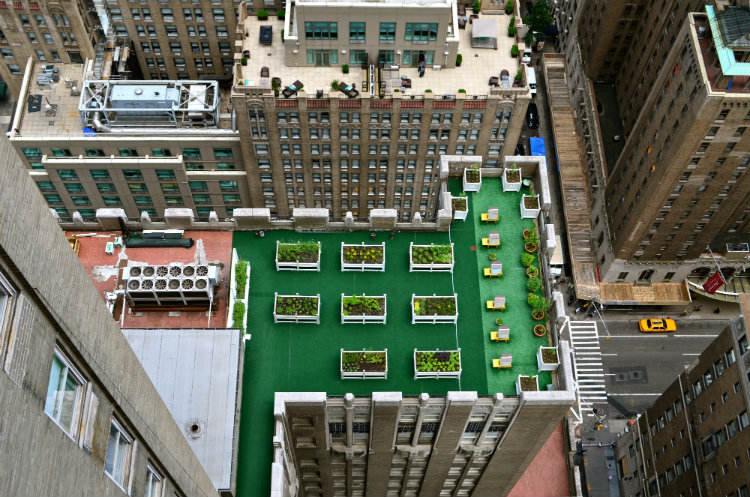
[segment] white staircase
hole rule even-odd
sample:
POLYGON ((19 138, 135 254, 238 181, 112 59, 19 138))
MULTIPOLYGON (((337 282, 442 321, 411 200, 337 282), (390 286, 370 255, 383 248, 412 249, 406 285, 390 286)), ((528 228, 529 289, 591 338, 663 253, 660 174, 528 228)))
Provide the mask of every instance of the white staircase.
POLYGON ((569 327, 571 346, 574 352, 574 372, 577 384, 581 413, 589 416, 593 416, 592 408, 594 403, 607 403, 606 386, 596 321, 569 321, 569 327))

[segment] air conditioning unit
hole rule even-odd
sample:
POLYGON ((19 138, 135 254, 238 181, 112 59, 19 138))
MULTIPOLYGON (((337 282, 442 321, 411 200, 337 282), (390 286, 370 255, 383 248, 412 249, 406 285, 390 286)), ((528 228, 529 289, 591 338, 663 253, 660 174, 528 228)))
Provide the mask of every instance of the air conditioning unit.
POLYGON ((164 291, 167 289, 167 280, 165 279, 158 278, 155 280, 154 287, 155 291, 159 292, 164 291))
POLYGON ((198 265, 196 268, 196 275, 199 276, 208 276, 209 270, 209 266, 205 265, 198 265))
POLYGON ((144 266, 142 269, 142 275, 145 277, 151 277, 155 276, 156 268, 153 266, 144 266))
POLYGON ((216 266, 209 266, 207 275, 206 275, 213 285, 213 286, 217 286, 219 282, 219 268, 216 266))
POLYGON ((141 282, 140 278, 132 277, 133 278, 129 278, 127 283, 126 288, 128 292, 139 291, 141 287, 141 282))
POLYGON ((183 268, 181 264, 171 264, 169 267, 169 276, 174 278, 178 278, 182 276, 183 270, 183 268))
POLYGON ((161 278, 168 276, 169 272, 169 267, 167 266, 157 266, 156 269, 156 276, 159 277, 163 277, 161 278))
POLYGON ((127 281, 132 278, 136 278, 141 276, 142 272, 141 266, 130 266, 123 268, 122 280, 127 281))
POLYGON ((186 277, 191 278, 189 277, 194 277, 196 272, 196 266, 194 265, 184 265, 182 273, 184 277, 186 277))

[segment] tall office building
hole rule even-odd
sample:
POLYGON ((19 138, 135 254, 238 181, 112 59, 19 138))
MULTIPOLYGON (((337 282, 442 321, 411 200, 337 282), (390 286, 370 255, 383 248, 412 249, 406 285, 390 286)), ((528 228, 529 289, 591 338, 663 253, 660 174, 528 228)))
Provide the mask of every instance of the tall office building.
POLYGON ((747 317, 750 312, 750 296, 745 295, 741 305, 743 317, 736 318, 645 412, 640 414, 636 424, 617 441, 616 457, 621 494, 639 497, 661 495, 723 495, 744 496, 750 494, 750 388, 747 317))
MULTIPOLYGON (((198 219, 207 221, 212 210, 221 219, 231 218, 234 208, 267 208, 273 217, 288 218, 295 206, 327 208, 332 219, 343 219, 347 212, 364 220, 373 208, 396 209, 400 220, 412 220, 418 212, 423 220, 434 220, 440 207, 441 180, 438 167, 442 156, 460 156, 486 167, 498 167, 518 142, 530 93, 522 78, 515 84, 509 79, 524 66, 510 54, 511 38, 506 37, 508 16, 488 16, 475 20, 473 26, 484 26, 486 36, 478 36, 452 1, 409 2, 356 2, 350 5, 303 0, 288 3, 286 19, 260 20, 241 11, 235 50, 231 93, 208 81, 92 82, 93 64, 59 66, 61 82, 39 87, 36 78, 46 69, 37 64, 29 67, 27 92, 20 97, 11 139, 63 223, 70 223, 76 210, 84 220, 94 220, 97 207, 121 207, 129 219, 139 219, 142 211, 159 220, 167 207, 191 208, 198 219), (50 108, 28 106, 43 97, 50 108), (78 91, 61 84, 66 80, 78 91), (418 75, 421 62, 425 76, 418 75)), ((180 78, 191 74, 173 70, 161 74, 180 78)), ((449 173, 460 175, 465 164, 449 173)))
POLYGON ((750 28, 748 2, 733 6, 719 1, 716 8, 699 2, 584 2, 572 5, 560 4, 553 8, 561 24, 561 46, 574 70, 569 88, 580 115, 579 123, 592 199, 592 243, 602 281, 644 285, 661 281, 681 281, 696 275, 697 289, 709 274, 705 267, 714 264, 707 246, 727 272, 727 278, 742 271, 741 261, 747 259, 750 224, 750 190, 748 186, 750 107, 750 45, 743 36, 750 28), (614 85, 614 106, 605 111, 594 95, 594 81, 614 85), (622 119, 622 130, 602 132, 602 122, 616 120, 617 109, 622 119), (623 149, 607 159, 606 147, 623 149), (589 26, 599 26, 591 37, 589 26))
POLYGON ((3 468, 0 495, 176 495, 217 496, 217 491, 175 421, 95 289, 57 225, 47 213, 48 208, 6 138, 0 139, 0 154, 2 158, 0 212, 0 401, 2 405, 3 436, 0 442, 0 464, 3 468))

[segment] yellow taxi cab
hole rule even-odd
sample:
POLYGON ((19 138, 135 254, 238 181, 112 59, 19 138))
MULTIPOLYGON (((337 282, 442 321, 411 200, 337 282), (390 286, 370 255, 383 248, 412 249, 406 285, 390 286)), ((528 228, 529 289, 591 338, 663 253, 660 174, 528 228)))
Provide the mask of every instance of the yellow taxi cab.
POLYGON ((674 320, 664 318, 666 319, 643 319, 639 321, 639 327, 641 332, 669 332, 676 331, 676 324, 674 320))

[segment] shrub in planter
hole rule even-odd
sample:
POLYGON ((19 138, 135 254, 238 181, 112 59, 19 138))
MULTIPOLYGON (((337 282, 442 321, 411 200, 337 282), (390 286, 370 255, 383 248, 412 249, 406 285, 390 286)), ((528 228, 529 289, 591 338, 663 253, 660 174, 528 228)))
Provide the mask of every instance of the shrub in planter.
POLYGON ((285 37, 285 32, 283 28, 281 31, 281 40, 283 44, 285 37))
POLYGON ((503 319, 501 318, 496 318, 496 325, 500 326, 503 325, 503 319))
POLYGON ((541 282, 539 278, 537 277, 532 277, 534 278, 529 278, 527 281, 527 288, 530 292, 534 292, 538 291, 541 287, 541 282))
POLYGON ((523 237, 525 241, 537 244, 539 239, 539 236, 535 226, 531 226, 533 227, 523 230, 523 237))
POLYGON ((455 197, 453 198, 452 199, 452 207, 454 210, 461 211, 466 211, 467 209, 467 201, 465 197, 455 197))
POLYGON ((347 64, 343 64, 342 66, 342 70, 344 74, 348 74, 349 72, 349 65, 347 64))
POLYGON ((517 58, 519 53, 519 50, 517 44, 513 44, 511 48, 511 55, 513 58, 517 58))
POLYGON ((466 94, 466 90, 464 89, 460 89, 459 88, 458 93, 461 93, 466 94))
POLYGON ((514 5, 513 0, 508 0, 505 6, 505 10, 506 14, 510 15, 513 11, 514 5))
POLYGON ((532 312, 532 318, 537 321, 542 321, 540 320, 544 319, 545 313, 544 311, 537 309, 533 309, 532 312))
POLYGON ((491 261, 495 261, 497 259, 497 255, 494 253, 490 253, 489 256, 489 260, 491 261))
POLYGON ((508 28, 508 36, 511 37, 515 36, 516 32, 515 23, 515 16, 511 17, 510 22, 508 28))
POLYGON ((278 11, 277 12, 277 19, 280 20, 284 20, 285 18, 285 10, 283 9, 278 11))
POLYGON ((457 67, 461 66, 462 60, 463 59, 462 54, 457 54, 456 59, 456 65, 457 67))
POLYGON ((432 90, 431 89, 427 89, 426 88, 425 93, 432 93, 432 90))
POLYGON ((335 92, 338 92, 339 90, 339 81, 336 79, 335 79, 331 81, 331 90, 335 92))
POLYGON ((473 11, 476 15, 477 14, 481 11, 481 4, 480 0, 475 0, 474 4, 473 5, 473 11))
POLYGON ((245 307, 245 303, 241 301, 237 301, 234 305, 232 315, 232 321, 233 319, 232 328, 240 328, 244 332, 244 325, 245 307))
POLYGON ((535 336, 539 337, 543 337, 546 333, 547 331, 545 326, 541 324, 537 324, 539 325, 535 325, 533 331, 535 336))
POLYGON ((531 242, 527 242, 524 247, 526 252, 530 254, 534 253, 537 249, 537 245, 531 242))
POLYGON ((241 60, 241 65, 243 66, 247 66, 248 60, 246 57, 243 57, 241 60))
POLYGON ((525 253, 521 255, 521 260, 522 264, 526 267, 530 267, 533 262, 534 262, 535 258, 532 254, 525 253))
POLYGON ((259 10, 256 15, 257 15, 258 20, 267 20, 269 15, 268 11, 264 10, 259 10))
POLYGON ((522 71, 523 70, 519 69, 516 74, 514 78, 515 81, 521 81, 522 77, 522 71))
MULTIPOLYGON (((538 271, 536 267, 532 265, 531 265, 527 267, 526 272, 526 273, 529 278, 533 278, 538 276, 538 271)), ((526 255, 531 255, 529 254, 523 254, 526 255)))
POLYGON ((247 279, 247 268, 248 262, 240 259, 235 267, 235 276, 237 296, 240 298, 244 298, 247 279))
POLYGON ((467 170, 466 176, 467 182, 472 183, 480 183, 480 177, 479 168, 478 164, 473 164, 471 169, 467 170))

